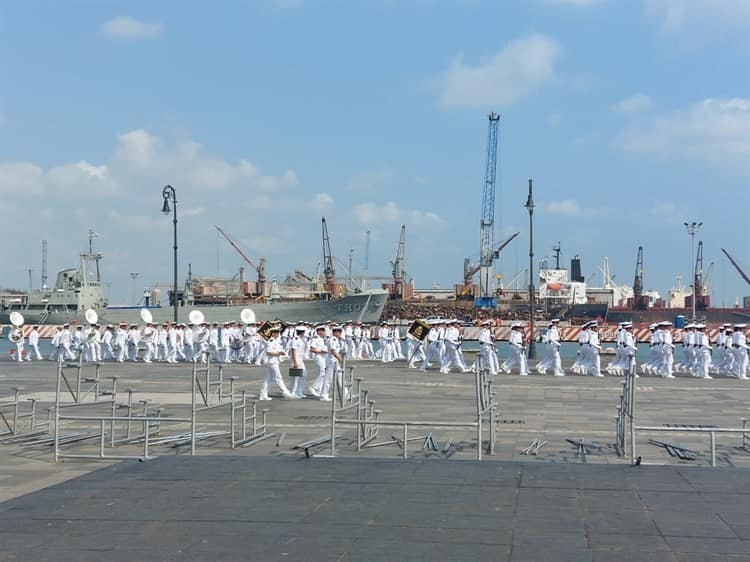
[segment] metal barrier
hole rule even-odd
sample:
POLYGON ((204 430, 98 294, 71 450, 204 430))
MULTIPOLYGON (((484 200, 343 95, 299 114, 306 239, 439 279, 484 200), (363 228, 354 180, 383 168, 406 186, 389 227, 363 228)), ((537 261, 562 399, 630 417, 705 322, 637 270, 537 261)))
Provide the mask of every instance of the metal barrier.
MULTIPOLYGON (((409 438, 409 427, 474 428, 477 432, 477 459, 482 461, 483 437, 483 416, 489 416, 490 433, 487 448, 488 454, 494 454, 496 436, 497 406, 492 389, 492 383, 489 379, 489 369, 480 365, 475 374, 476 422, 460 422, 401 420, 380 419, 381 410, 374 410, 374 401, 367 400, 367 391, 362 389, 362 379, 353 377, 354 366, 349 368, 348 379, 340 372, 334 374, 332 384, 334 389, 331 410, 330 438, 323 440, 316 440, 316 444, 330 440, 330 457, 336 457, 336 429, 336 425, 354 425, 357 432, 357 451, 375 438, 380 427, 400 427, 402 431, 401 447, 403 459, 408 458, 408 444, 410 440, 424 439, 423 437, 409 438), (342 418, 340 414, 352 411, 356 411, 356 419, 342 418)), ((346 362, 341 370, 346 371, 346 362)), ((397 443, 399 439, 394 439, 393 443, 397 443)))
POLYGON ((750 419, 741 418, 742 428, 705 427, 695 426, 686 427, 664 426, 655 426, 637 425, 636 420, 635 400, 636 394, 634 359, 631 359, 631 365, 626 378, 623 395, 621 395, 621 403, 618 407, 617 430, 617 445, 622 444, 624 456, 624 436, 626 417, 630 420, 630 451, 631 465, 641 464, 641 459, 637 455, 636 444, 637 432, 662 432, 673 433, 677 432, 696 433, 708 433, 710 444, 711 466, 716 468, 716 434, 733 433, 739 433, 742 437, 741 445, 744 450, 750 451, 750 419))
MULTIPOLYGON (((164 415, 161 409, 154 409, 149 400, 133 401, 134 389, 128 389, 128 402, 121 404, 117 402, 117 377, 112 377, 112 390, 100 393, 111 397, 111 406, 103 401, 62 403, 62 383, 66 381, 62 368, 58 367, 54 415, 54 462, 66 458, 89 459, 137 459, 144 460, 152 458, 151 447, 168 445, 174 447, 190 446, 190 454, 195 455, 197 441, 217 437, 228 436, 231 448, 253 445, 267 437, 267 410, 258 411, 256 401, 248 402, 246 391, 237 392, 235 388, 236 377, 229 377, 229 393, 224 392, 223 366, 219 367, 219 380, 211 380, 211 363, 199 369, 194 361, 192 368, 190 417, 176 417, 164 415), (60 449, 62 445, 78 442, 95 438, 99 438, 99 448, 97 454, 81 454, 63 453, 60 449), (109 432, 108 446, 143 444, 142 455, 115 455, 105 453, 109 432), (76 415, 63 413, 66 408, 77 407, 98 406, 109 406, 108 415, 76 415), (221 427, 214 431, 198 430, 198 415, 223 408, 227 415, 217 420, 202 420, 202 425, 221 427), (94 423, 98 425, 98 432, 87 431, 68 433, 62 433, 62 423, 79 422, 94 423), (161 436, 162 424, 189 424, 189 431, 171 435, 161 436), (116 409, 127 409, 127 415, 116 415, 116 409), (211 397, 215 390, 218 397, 218 403, 212 403, 211 397), (134 425, 143 427, 140 433, 134 434, 134 425), (134 415, 136 408, 142 411, 134 415), (198 405, 199 397, 203 405, 198 405), (117 436, 118 428, 122 433, 117 436)), ((49 444, 50 439, 43 439, 44 444, 49 444)))
POLYGON ((632 428, 633 418, 633 412, 636 372, 636 362, 634 357, 631 357, 628 370, 625 375, 625 380, 622 382, 623 390, 620 396, 620 403, 617 408, 616 427, 616 439, 615 446, 616 452, 619 457, 624 457, 626 454, 626 434, 628 423, 629 422, 632 428))
POLYGON ((20 394, 21 388, 13 388, 13 398, 6 402, 0 402, 0 420, 6 429, 0 435, 0 443, 13 438, 17 438, 25 434, 36 433, 38 426, 36 419, 36 405, 37 399, 33 398, 26 399, 30 404, 30 410, 26 413, 21 413, 21 407, 20 394), (12 412, 10 421, 4 412, 12 412), (20 420, 29 419, 28 425, 20 420), (28 431, 23 432, 24 428, 28 431))
POLYGON ((93 391, 94 400, 97 400, 99 395, 99 388, 101 365, 98 361, 91 364, 94 368, 94 377, 84 377, 83 374, 84 367, 83 354, 81 353, 78 358, 78 362, 65 364, 65 368, 73 368, 76 372, 72 385, 64 371, 64 363, 62 355, 58 358, 58 378, 61 378, 74 401, 79 403, 89 394, 93 391), (82 384, 91 384, 81 396, 82 384))

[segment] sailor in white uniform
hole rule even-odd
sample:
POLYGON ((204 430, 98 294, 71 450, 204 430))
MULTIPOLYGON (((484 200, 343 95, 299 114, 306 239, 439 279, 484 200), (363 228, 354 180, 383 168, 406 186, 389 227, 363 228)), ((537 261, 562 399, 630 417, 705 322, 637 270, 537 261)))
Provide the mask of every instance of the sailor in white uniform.
POLYGON ((430 323, 431 327, 427 335, 427 348, 426 355, 422 363, 420 371, 425 373, 432 360, 442 365, 442 361, 440 351, 438 323, 430 323))
POLYGON ((102 359, 115 359, 115 355, 113 347, 113 341, 114 339, 113 328, 115 328, 111 325, 107 325, 101 337, 102 355, 102 359))
POLYGON ((305 398, 304 390, 307 379, 307 373, 304 358, 306 343, 304 338, 306 330, 305 325, 298 325, 295 329, 295 335, 291 342, 290 351, 290 366, 297 369, 301 369, 302 373, 300 376, 292 377, 291 393, 299 398, 305 398))
POLYGON ((15 354, 15 360, 18 362, 24 362, 24 351, 25 339, 22 326, 15 326, 11 328, 9 336, 9 340, 14 343, 16 347, 15 354))
POLYGON ((283 396, 288 399, 293 397, 286 386, 280 371, 280 360, 285 354, 280 337, 280 328, 274 327, 271 331, 271 336, 267 343, 266 350, 266 355, 268 359, 267 374, 262 384, 259 396, 259 400, 272 400, 268 394, 271 385, 274 384, 281 390, 283 396))
POLYGON ((740 380, 748 380, 748 348, 746 336, 744 332, 747 326, 745 323, 735 324, 732 340, 734 363, 734 373, 740 380))
POLYGON ((28 343, 31 350, 28 359, 31 360, 42 360, 38 345, 39 343, 39 335, 38 326, 33 326, 31 331, 28 337, 28 343))
POLYGON ((478 336, 478 341, 480 348, 479 352, 472 367, 473 371, 488 369, 491 375, 497 375, 499 372, 499 364, 494 345, 494 341, 491 330, 492 321, 485 320, 480 323, 480 330, 478 336))
POLYGON ((325 335, 326 329, 322 324, 315 327, 315 334, 310 343, 310 352, 317 369, 317 377, 309 389, 311 394, 321 399, 322 392, 325 384, 326 374, 327 358, 329 352, 325 335))
POLYGON ((444 374, 449 374, 454 364, 459 371, 464 373, 469 371, 460 352, 461 339, 458 320, 453 320, 448 323, 448 326, 445 331, 445 341, 446 349, 441 366, 440 372, 444 374))
POLYGON ((330 392, 335 376, 338 385, 341 380, 341 367, 343 363, 343 344, 341 340, 342 326, 333 326, 331 330, 332 333, 328 340, 328 351, 325 382, 321 391, 320 399, 324 401, 331 401, 330 392))
POLYGON ((696 326, 698 332, 697 333, 696 343, 699 356, 699 370, 698 370, 700 378, 707 379, 712 378, 709 373, 711 366, 711 348, 708 335, 704 332, 706 327, 703 323, 696 326))
POLYGON ((601 362, 600 357, 601 345, 598 332, 598 325, 594 323, 589 326, 589 337, 588 341, 589 351, 589 356, 587 374, 597 377, 601 377, 605 376, 601 372, 601 362))
POLYGON ((509 373, 513 367, 518 366, 519 370, 519 375, 524 376, 529 375, 528 367, 525 353, 524 330, 524 325, 517 323, 512 326, 509 338, 509 354, 508 358, 501 367, 504 372, 509 373))

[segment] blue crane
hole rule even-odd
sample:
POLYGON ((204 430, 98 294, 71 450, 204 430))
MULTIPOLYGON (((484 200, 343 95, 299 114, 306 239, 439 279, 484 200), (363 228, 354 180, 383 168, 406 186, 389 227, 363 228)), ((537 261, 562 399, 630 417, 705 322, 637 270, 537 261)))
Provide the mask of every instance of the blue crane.
POLYGON ((480 226, 479 296, 475 301, 475 306, 482 308, 496 306, 492 286, 494 251, 495 188, 496 178, 499 114, 493 112, 489 114, 489 120, 486 163, 480 226))

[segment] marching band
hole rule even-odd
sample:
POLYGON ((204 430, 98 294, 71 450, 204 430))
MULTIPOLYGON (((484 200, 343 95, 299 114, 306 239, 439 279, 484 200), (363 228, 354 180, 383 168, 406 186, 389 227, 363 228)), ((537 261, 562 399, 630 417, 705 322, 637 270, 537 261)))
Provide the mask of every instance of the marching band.
MULTIPOLYGON (((254 315, 245 322, 208 323, 202 316, 194 316, 190 323, 154 323, 148 314, 143 324, 100 325, 93 310, 86 326, 66 324, 57 328, 51 342, 53 350, 48 359, 66 361, 78 359, 89 362, 202 362, 237 363, 267 366, 268 372, 260 396, 266 400, 271 383, 277 385, 285 398, 304 398, 307 378, 306 361, 312 361, 317 375, 308 390, 317 399, 328 401, 333 376, 339 376, 343 360, 376 360, 386 363, 404 359, 409 367, 425 372, 435 364, 440 373, 447 374, 454 370, 463 373, 485 368, 493 375, 514 370, 524 377, 531 373, 527 355, 526 324, 513 323, 508 340, 508 358, 500 365, 491 320, 480 322, 478 336, 479 351, 471 367, 467 367, 462 351, 463 331, 458 320, 435 319, 431 321, 416 320, 405 333, 406 354, 403 353, 401 333, 395 323, 383 322, 379 328, 357 322, 312 324, 308 322, 290 324, 254 321, 254 315), (291 366, 289 389, 283 381, 279 364, 288 359, 291 366), (377 340, 378 350, 374 350, 373 339, 377 340)), ((671 323, 662 322, 650 326, 649 359, 640 365, 640 373, 672 378, 676 372, 708 379, 715 375, 731 376, 744 380, 748 378, 748 348, 745 324, 723 325, 713 342, 709 341, 705 324, 687 324, 680 342, 674 342, 671 323), (680 348, 682 357, 675 362, 675 353, 680 348)), ((578 374, 602 377, 600 355, 602 348, 596 321, 582 325, 576 358, 570 370, 578 374)), ((533 370, 542 375, 550 369, 555 376, 564 376, 560 354, 561 342, 558 319, 552 319, 541 337, 541 358, 533 370)), ((623 322, 617 328, 614 357, 605 370, 607 374, 622 375, 630 368, 638 350, 631 322, 623 322)), ((26 351, 22 316, 16 312, 8 339, 16 346, 11 355, 17 361, 41 360, 38 327, 34 326, 28 334, 30 353, 26 351)))

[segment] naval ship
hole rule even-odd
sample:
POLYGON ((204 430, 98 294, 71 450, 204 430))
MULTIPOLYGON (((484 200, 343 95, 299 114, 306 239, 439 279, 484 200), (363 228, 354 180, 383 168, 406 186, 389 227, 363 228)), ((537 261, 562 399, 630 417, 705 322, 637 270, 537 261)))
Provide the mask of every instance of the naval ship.
POLYGON ((280 320, 285 322, 356 321, 371 323, 378 321, 388 298, 388 292, 383 289, 372 289, 349 292, 341 285, 337 285, 333 292, 308 277, 309 283, 298 283, 294 286, 274 281, 258 290, 257 284, 240 281, 188 277, 183 289, 176 294, 169 290, 167 302, 162 306, 157 291, 152 291, 144 306, 111 306, 104 294, 99 264, 103 254, 90 250, 80 254, 80 267, 61 270, 57 274, 54 287, 43 287, 19 298, 0 310, 0 325, 10 324, 10 314, 15 311, 22 314, 27 325, 61 325, 67 323, 85 323, 85 312, 89 309, 96 310, 100 324, 142 323, 140 312, 145 308, 150 312, 154 322, 172 321, 174 317, 173 302, 177 299, 178 321, 187 323, 189 311, 200 310, 208 322, 239 322, 241 310, 250 308, 258 320, 280 320), (90 271, 90 264, 94 265, 94 271, 90 271))

